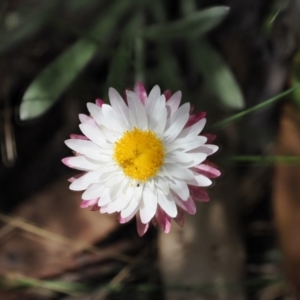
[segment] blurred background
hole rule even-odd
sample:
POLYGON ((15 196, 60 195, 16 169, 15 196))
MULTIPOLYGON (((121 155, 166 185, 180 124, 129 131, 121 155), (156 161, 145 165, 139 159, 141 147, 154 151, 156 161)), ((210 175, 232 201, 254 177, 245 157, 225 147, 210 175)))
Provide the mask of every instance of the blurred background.
POLYGON ((299 299, 300 269, 300 87, 300 66, 298 58, 300 30, 300 0, 84 0, 1 0, 0 5, 0 138, 1 152, 0 183, 0 300, 39 299, 43 300, 149 299, 299 299), (87 113, 86 103, 101 98, 107 101, 108 87, 114 87, 122 94, 126 88, 132 89, 137 81, 143 81, 148 91, 157 83, 163 90, 183 91, 183 102, 191 102, 197 110, 206 111, 208 122, 206 132, 217 134, 220 151, 212 158, 223 174, 208 191, 212 200, 208 203, 198 203, 196 216, 187 217, 183 230, 174 223, 170 234, 161 233, 154 226, 142 239, 137 235, 134 221, 126 225, 119 225, 115 215, 101 215, 88 209, 79 209, 81 194, 69 191, 67 179, 77 173, 61 164, 61 159, 72 154, 63 143, 71 133, 79 133, 78 113, 87 113))

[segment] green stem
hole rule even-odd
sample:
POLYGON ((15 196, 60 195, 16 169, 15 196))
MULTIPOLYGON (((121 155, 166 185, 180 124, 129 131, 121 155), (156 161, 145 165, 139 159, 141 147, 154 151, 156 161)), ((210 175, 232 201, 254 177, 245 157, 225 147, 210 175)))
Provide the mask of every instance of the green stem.
POLYGON ((218 122, 212 125, 211 128, 218 128, 228 124, 239 119, 244 116, 253 112, 257 112, 259 110, 265 109, 267 106, 280 99, 294 91, 300 87, 300 84, 296 84, 295 86, 278 95, 275 96, 261 103, 243 111, 233 115, 218 122))

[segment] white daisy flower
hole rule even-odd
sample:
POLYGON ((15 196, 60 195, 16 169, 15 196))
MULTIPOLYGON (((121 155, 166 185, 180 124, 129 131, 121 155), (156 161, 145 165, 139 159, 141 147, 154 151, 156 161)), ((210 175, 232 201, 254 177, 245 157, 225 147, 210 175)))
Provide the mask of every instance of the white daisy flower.
POLYGON ((188 102, 180 106, 181 98, 180 90, 171 96, 170 90, 162 94, 159 87, 155 86, 148 96, 143 85, 139 82, 135 87, 134 92, 126 91, 125 101, 114 88, 109 88, 110 106, 98 98, 95 104, 88 102, 87 106, 90 116, 78 115, 81 122, 79 126, 84 135, 71 135, 71 139, 65 141, 66 145, 75 152, 75 156, 64 158, 63 163, 70 167, 84 172, 70 179, 71 183, 70 189, 76 191, 83 191, 81 208, 92 206, 93 210, 99 209, 101 213, 118 213, 120 223, 126 223, 136 215, 137 221, 137 228, 139 235, 143 235, 147 230, 151 221, 158 224, 166 233, 170 231, 172 217, 179 225, 183 225, 183 211, 193 215, 196 211, 195 201, 209 201, 208 195, 202 188, 211 185, 211 178, 217 177, 221 174, 216 168, 203 163, 207 157, 217 151, 219 147, 209 143, 214 139, 214 135, 200 135, 206 122, 205 113, 191 114, 191 107, 188 102))

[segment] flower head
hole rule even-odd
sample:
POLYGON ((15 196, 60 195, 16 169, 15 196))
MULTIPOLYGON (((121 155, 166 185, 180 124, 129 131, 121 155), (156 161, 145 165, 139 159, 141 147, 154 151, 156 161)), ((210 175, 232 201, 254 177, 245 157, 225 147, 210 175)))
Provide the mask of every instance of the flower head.
POLYGON ((189 102, 180 106, 181 98, 181 91, 171 95, 170 90, 161 95, 159 86, 155 86, 148 96, 143 85, 139 82, 135 87, 134 92, 126 90, 126 99, 123 99, 115 89, 109 88, 110 106, 97 98, 96 104, 90 103, 86 104, 91 116, 79 115, 81 123, 79 127, 84 135, 71 135, 71 138, 64 143, 75 152, 74 156, 62 160, 67 166, 83 171, 83 173, 70 179, 71 183, 70 189, 76 191, 83 191, 81 207, 90 207, 103 213, 118 213, 120 223, 126 223, 136 215, 138 232, 141 236, 147 231, 150 222, 154 221, 166 232, 170 231, 172 217, 182 227, 184 219, 183 211, 193 215, 196 211, 195 201, 209 201, 208 195, 203 188, 211 184, 210 178, 218 177, 220 173, 217 169, 204 162, 210 154, 215 153, 218 149, 217 145, 210 144, 214 139, 214 135, 200 135, 206 122, 205 113, 191 114, 191 108, 189 102))

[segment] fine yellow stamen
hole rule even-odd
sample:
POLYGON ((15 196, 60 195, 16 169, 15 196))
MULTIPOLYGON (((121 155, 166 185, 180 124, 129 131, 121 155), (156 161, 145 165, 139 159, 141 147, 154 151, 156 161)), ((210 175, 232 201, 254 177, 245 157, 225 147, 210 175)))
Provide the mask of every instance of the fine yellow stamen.
POLYGON ((126 175, 134 179, 144 182, 156 175, 162 165, 163 165, 165 153, 162 141, 158 138, 154 132, 142 130, 135 128, 131 131, 126 131, 122 137, 122 138, 117 141, 114 146, 114 158, 123 170, 126 175))

